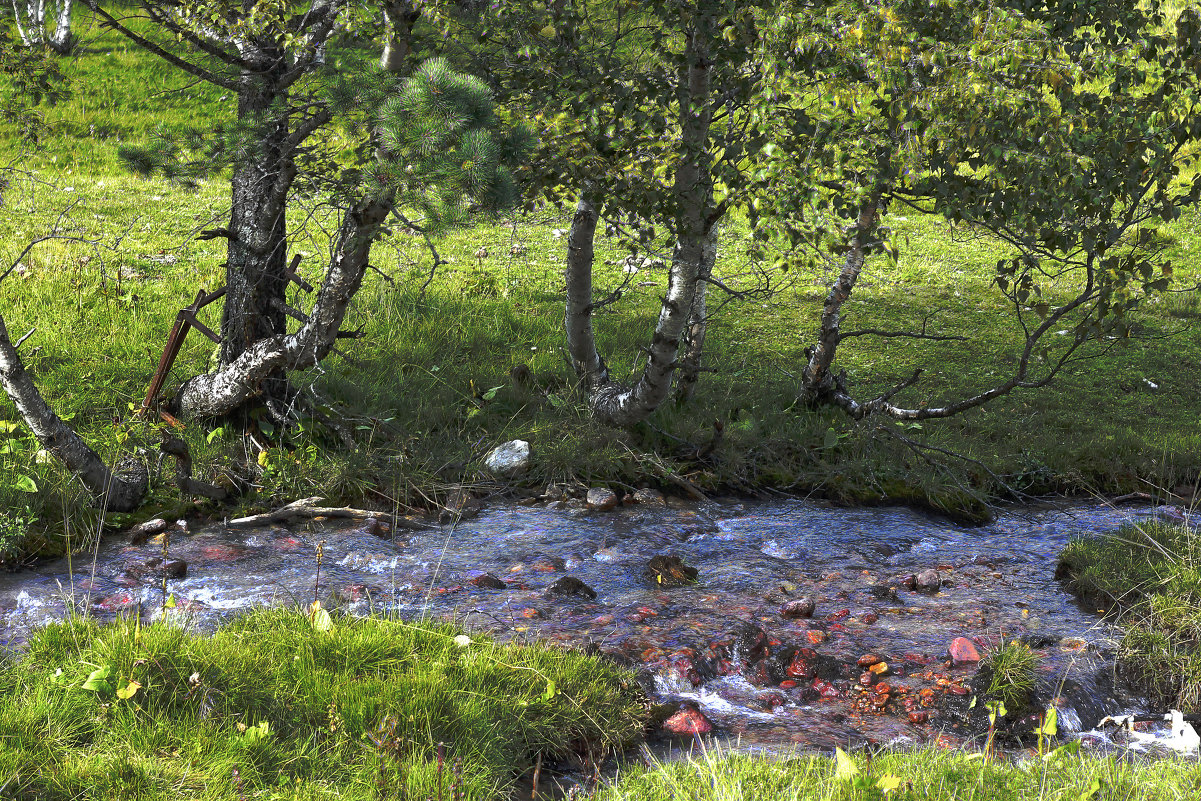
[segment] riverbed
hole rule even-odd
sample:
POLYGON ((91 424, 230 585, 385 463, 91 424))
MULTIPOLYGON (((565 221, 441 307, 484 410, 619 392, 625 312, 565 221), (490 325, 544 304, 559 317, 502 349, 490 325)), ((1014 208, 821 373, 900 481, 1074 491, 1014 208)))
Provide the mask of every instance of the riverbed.
POLYGON ((163 558, 162 534, 135 546, 123 537, 108 538, 92 551, 0 577, 0 640, 18 646, 36 626, 73 612, 110 618, 123 614, 160 615, 170 597, 169 617, 203 630, 244 609, 270 604, 306 606, 314 600, 355 613, 440 618, 503 639, 548 641, 605 653, 635 669, 665 713, 683 709, 664 726, 737 739, 745 747, 827 748, 860 744, 959 743, 969 734, 952 728, 949 707, 969 693, 976 664, 949 660, 950 643, 962 637, 981 654, 1007 639, 1022 638, 1040 655, 1040 678, 1059 708, 1060 728, 1079 731, 1135 703, 1113 680, 1112 648, 1119 634, 1096 609, 1084 608, 1054 580, 1056 556, 1072 535, 1104 532, 1154 513, 1152 508, 1083 503, 1002 510, 988 526, 968 527, 906 508, 843 508, 802 500, 684 504, 654 501, 605 512, 494 505, 475 518, 416 532, 390 529, 376 520, 348 525, 328 520, 247 530, 173 523, 167 534, 167 561, 179 561, 164 587, 154 559, 163 558), (675 572, 647 568, 654 557, 667 557, 675 572), (696 583, 673 586, 691 567, 696 583))

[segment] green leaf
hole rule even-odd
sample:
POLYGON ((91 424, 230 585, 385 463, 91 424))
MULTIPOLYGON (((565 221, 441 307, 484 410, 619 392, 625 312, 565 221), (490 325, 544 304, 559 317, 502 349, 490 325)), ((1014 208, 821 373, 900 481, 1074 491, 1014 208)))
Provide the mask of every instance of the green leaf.
POLYGON ((558 692, 556 683, 552 679, 547 679, 547 685, 543 696, 545 700, 552 700, 558 692))
POLYGON ((38 489, 37 485, 33 478, 24 474, 18 474, 14 481, 14 486, 21 491, 29 493, 37 493, 38 489))
POLYGON ((904 784, 904 780, 899 777, 892 774, 885 774, 877 780, 875 786, 885 794, 897 789, 904 784))
POLYGON ((823 448, 827 449, 831 449, 837 446, 838 442, 838 435, 834 428, 830 427, 825 432, 823 444, 823 448))
POLYGON ((112 692, 112 687, 107 680, 111 675, 111 669, 106 666, 91 672, 81 687, 84 689, 100 693, 112 692))
POLYGON ((1077 801, 1092 801, 1106 784, 1099 778, 1094 777, 1087 788, 1077 796, 1077 801))
POLYGON ((504 385, 500 385, 489 389, 482 394, 482 399, 486 401, 490 401, 494 400, 498 391, 504 387, 504 385))
POLYGON ((127 700, 133 697, 133 695, 143 686, 139 683, 131 679, 126 686, 116 690, 117 697, 122 700, 127 700))
POLYGON ((1044 736, 1053 737, 1057 735, 1057 708, 1053 706, 1049 706, 1045 712, 1042 724, 1035 731, 1036 734, 1044 736))
POLYGON ((850 756, 840 748, 836 747, 835 759, 836 765, 834 780, 845 782, 850 781, 859 775, 859 770, 850 756))
POLYGON ((315 630, 320 631, 329 631, 333 629, 333 623, 328 611, 323 608, 319 601, 314 601, 310 606, 310 619, 315 630))
POLYGON ((173 594, 170 594, 165 601, 163 605, 164 609, 174 609, 177 604, 176 600, 173 594))

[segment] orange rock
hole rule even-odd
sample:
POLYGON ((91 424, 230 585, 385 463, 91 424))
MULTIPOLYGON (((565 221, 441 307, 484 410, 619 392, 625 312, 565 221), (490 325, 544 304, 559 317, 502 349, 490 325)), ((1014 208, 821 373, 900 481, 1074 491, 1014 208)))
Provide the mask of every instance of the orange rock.
POLYGON ((812 629, 807 631, 807 639, 812 644, 818 644, 823 643, 826 639, 826 635, 823 631, 812 629))
POLYGON ((970 640, 964 637, 957 637, 951 641, 948 650, 952 662, 956 665, 979 662, 981 658, 979 653, 974 643, 970 640))

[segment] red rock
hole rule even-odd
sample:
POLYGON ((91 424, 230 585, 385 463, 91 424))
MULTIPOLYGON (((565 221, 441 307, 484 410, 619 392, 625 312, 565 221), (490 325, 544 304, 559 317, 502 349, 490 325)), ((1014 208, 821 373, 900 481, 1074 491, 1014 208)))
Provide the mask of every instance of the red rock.
POLYGON ((928 722, 929 718, 929 712, 922 710, 917 710, 913 711, 910 711, 907 716, 910 723, 915 724, 923 724, 928 722))
POLYGON ((865 624, 873 624, 878 621, 879 615, 875 613, 867 613, 863 615, 862 619, 865 624))
POLYGON ((958 637, 951 641, 948 651, 952 661, 955 665, 980 662, 981 657, 974 643, 966 637, 958 637))
POLYGON ((789 664, 785 669, 785 673, 789 676, 804 678, 812 678, 816 673, 816 669, 813 663, 816 653, 809 649, 800 649, 793 657, 789 664))
POLYGON ((833 621, 840 620, 847 617, 850 613, 850 609, 842 609, 830 614, 827 619, 829 621, 833 621))
POLYGON ((821 697, 828 698, 836 698, 840 696, 839 690, 832 684, 819 678, 814 678, 812 685, 813 689, 817 691, 821 697))
POLYGON ((884 661, 882 658, 874 654, 865 654, 858 658, 857 665, 865 668, 884 661))
POLYGON ((812 629, 807 631, 806 637, 811 644, 821 644, 827 639, 825 632, 818 630, 812 629))
POLYGON ((860 684, 870 687, 875 682, 876 678, 875 674, 868 671, 862 673, 859 680, 860 684))
POLYGON ((710 733, 713 729, 713 725, 699 709, 691 706, 684 706, 662 723, 662 730, 666 733, 678 736, 689 736, 710 733))
POLYGON ((540 611, 532 607, 530 608, 524 608, 520 610, 520 614, 523 618, 530 619, 540 617, 541 615, 540 611))
POLYGON ((797 685, 797 681, 789 679, 780 682, 779 687, 783 689, 794 689, 797 685))

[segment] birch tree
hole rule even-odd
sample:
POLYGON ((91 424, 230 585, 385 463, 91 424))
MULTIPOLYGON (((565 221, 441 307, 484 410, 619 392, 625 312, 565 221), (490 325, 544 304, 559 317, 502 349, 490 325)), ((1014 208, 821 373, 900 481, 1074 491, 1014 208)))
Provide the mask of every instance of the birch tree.
POLYGON ((68 55, 76 44, 71 31, 72 17, 72 0, 11 0, 16 27, 22 42, 29 46, 47 46, 59 55, 68 55), (53 22, 53 28, 49 27, 48 20, 53 22))

